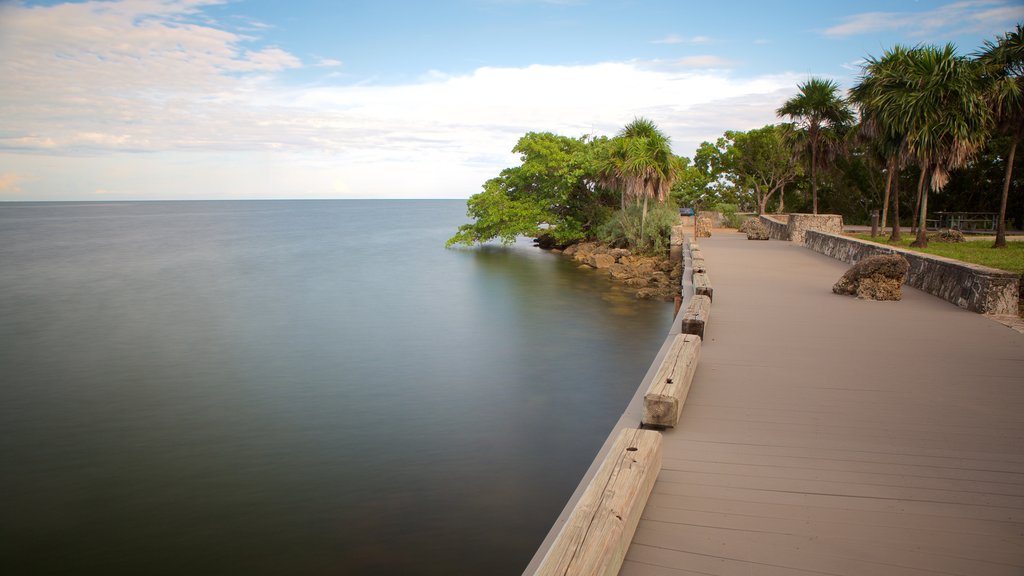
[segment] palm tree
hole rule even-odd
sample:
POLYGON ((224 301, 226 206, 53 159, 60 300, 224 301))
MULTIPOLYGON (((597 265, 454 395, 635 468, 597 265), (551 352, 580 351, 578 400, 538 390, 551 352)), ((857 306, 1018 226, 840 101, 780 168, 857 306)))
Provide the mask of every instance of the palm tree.
POLYGON ((612 142, 609 154, 600 170, 602 186, 621 191, 622 205, 624 209, 628 201, 642 202, 641 237, 648 209, 648 200, 654 198, 659 202, 664 202, 680 170, 680 161, 671 151, 670 138, 660 131, 652 121, 644 118, 636 118, 622 129, 612 142))
POLYGON ((999 131, 1010 136, 1011 142, 1007 163, 994 248, 1006 248, 1006 211, 1013 166, 1017 146, 1024 134, 1024 41, 1022 41, 1022 25, 1018 23, 1014 31, 1008 32, 994 43, 990 41, 984 42, 984 49, 975 56, 982 67, 982 73, 985 80, 985 96, 990 106, 999 131))
POLYGON ((798 86, 800 93, 787 101, 777 111, 778 116, 788 118, 799 125, 804 136, 801 140, 800 148, 806 148, 810 154, 809 169, 812 191, 812 205, 814 214, 818 213, 817 190, 817 168, 825 166, 827 162, 841 146, 841 139, 836 136, 853 122, 853 115, 847 103, 839 94, 839 85, 834 81, 815 78, 811 78, 798 86))
POLYGON ((887 77, 882 78, 885 88, 874 94, 871 100, 871 108, 881 124, 889 127, 893 133, 905 135, 906 152, 917 160, 923 171, 920 183, 923 189, 921 200, 917 238, 912 246, 927 247, 927 219, 928 189, 938 192, 948 183, 950 170, 963 166, 984 143, 987 138, 991 116, 982 96, 980 76, 973 60, 958 55, 952 43, 943 47, 921 46, 909 50, 906 59, 886 72, 887 77), (924 188, 925 178, 930 185, 924 188))
POLYGON ((888 160, 886 164, 888 172, 883 205, 882 228, 886 227, 887 217, 885 210, 891 195, 893 207, 893 226, 890 240, 897 241, 901 239, 898 184, 899 174, 907 161, 906 146, 907 139, 904 126, 888 121, 896 115, 889 110, 882 110, 883 106, 892 105, 892 100, 886 97, 892 92, 901 89, 905 81, 912 58, 913 48, 898 45, 884 52, 881 58, 867 56, 860 81, 850 91, 850 99, 858 107, 861 118, 861 131, 888 160))

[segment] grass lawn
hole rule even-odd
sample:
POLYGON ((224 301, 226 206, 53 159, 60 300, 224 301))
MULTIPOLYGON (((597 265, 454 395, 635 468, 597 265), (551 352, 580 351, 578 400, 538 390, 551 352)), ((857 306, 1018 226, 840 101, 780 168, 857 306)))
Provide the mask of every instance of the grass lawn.
POLYGON ((993 240, 976 240, 959 243, 948 243, 930 242, 927 249, 910 248, 909 244, 915 239, 911 236, 904 234, 904 239, 897 243, 888 242, 887 236, 882 236, 872 239, 869 234, 855 234, 856 238, 900 247, 1008 271, 1024 274, 1024 241, 1008 241, 1006 249, 995 249, 991 248, 993 240))

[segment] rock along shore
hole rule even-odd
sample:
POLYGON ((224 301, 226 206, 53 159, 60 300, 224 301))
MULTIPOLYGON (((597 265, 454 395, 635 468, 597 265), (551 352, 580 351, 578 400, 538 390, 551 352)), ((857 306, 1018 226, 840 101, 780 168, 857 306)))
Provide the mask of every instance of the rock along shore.
POLYGON ((583 267, 591 268, 607 274, 611 278, 634 290, 638 299, 656 299, 671 301, 679 294, 679 287, 683 272, 683 262, 674 263, 667 257, 658 257, 634 255, 627 249, 612 248, 596 242, 583 242, 569 246, 563 250, 563 254, 572 258, 583 267))

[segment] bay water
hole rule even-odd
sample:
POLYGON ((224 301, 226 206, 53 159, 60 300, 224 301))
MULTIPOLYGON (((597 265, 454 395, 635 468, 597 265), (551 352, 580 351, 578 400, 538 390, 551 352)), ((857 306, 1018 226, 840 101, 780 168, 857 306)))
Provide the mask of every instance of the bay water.
POLYGON ((466 218, 464 200, 399 201, 339 200, 0 204, 0 486, 0 555, 7 574, 519 574, 523 570, 647 370, 671 323, 671 304, 635 300, 605 279, 527 241, 511 246, 444 249, 444 242, 466 218))

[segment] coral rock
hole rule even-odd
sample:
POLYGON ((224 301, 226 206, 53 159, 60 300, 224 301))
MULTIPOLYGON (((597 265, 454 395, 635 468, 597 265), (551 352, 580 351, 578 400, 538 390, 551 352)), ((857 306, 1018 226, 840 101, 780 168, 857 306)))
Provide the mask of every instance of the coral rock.
POLYGON ((745 230, 748 240, 768 240, 770 236, 768 227, 758 219, 751 219, 744 223, 745 230))
POLYGON ((859 298, 877 300, 900 300, 902 296, 901 285, 905 282, 909 264, 905 258, 897 254, 884 254, 865 257, 848 270, 833 287, 833 293, 855 295, 859 298))

